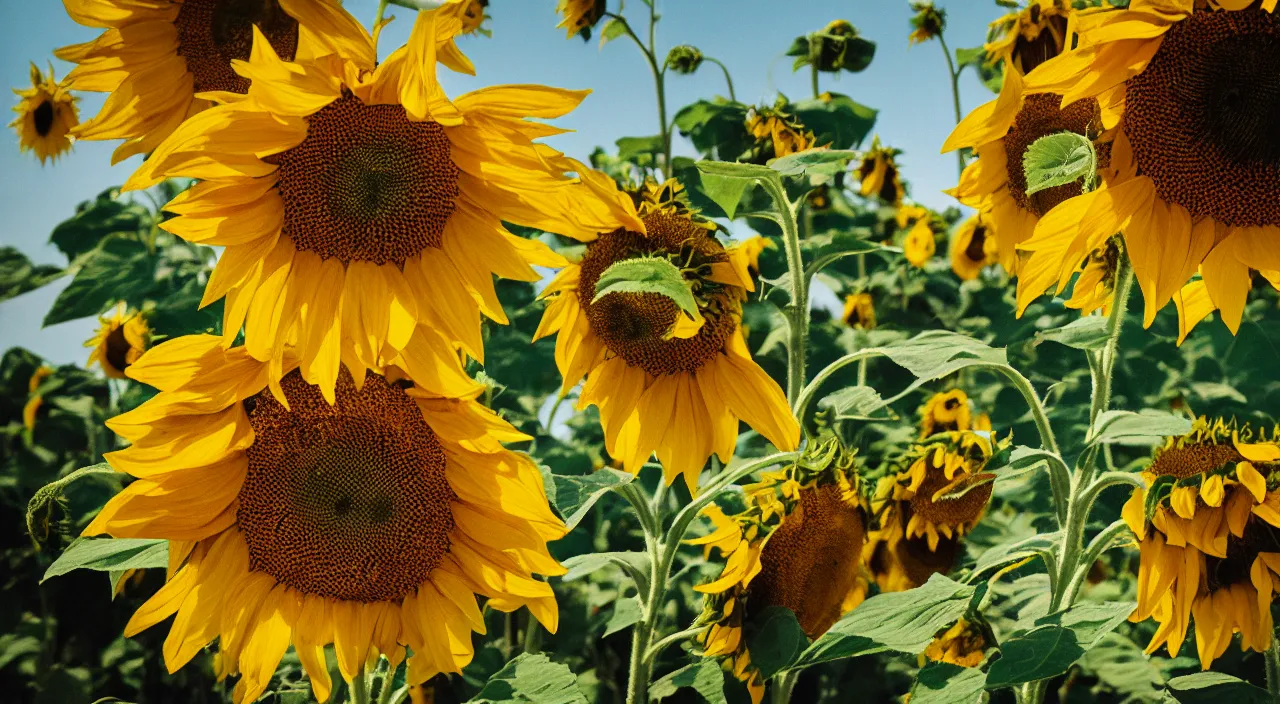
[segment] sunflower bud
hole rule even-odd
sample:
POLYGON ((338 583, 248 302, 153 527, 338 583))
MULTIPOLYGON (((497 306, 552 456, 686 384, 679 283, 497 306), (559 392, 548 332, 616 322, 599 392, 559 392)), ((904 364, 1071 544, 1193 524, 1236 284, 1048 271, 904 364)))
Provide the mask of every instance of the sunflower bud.
POLYGON ((945 10, 935 7, 932 0, 916 0, 910 3, 911 9, 915 14, 910 21, 913 30, 909 36, 909 44, 923 43, 941 35, 945 31, 946 21, 945 10))
POLYGON ((670 50, 665 61, 665 66, 680 74, 687 75, 695 73, 702 63, 704 58, 702 52, 696 47, 689 45, 677 45, 670 50))

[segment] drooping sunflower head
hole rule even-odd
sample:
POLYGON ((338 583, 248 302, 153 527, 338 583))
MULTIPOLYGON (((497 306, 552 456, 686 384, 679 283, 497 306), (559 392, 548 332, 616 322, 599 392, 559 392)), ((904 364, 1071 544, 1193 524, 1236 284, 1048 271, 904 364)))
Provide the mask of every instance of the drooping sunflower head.
POLYGON ((487 8, 490 0, 467 0, 464 4, 464 9, 462 15, 462 26, 461 33, 465 35, 475 34, 479 32, 488 34, 483 27, 484 22, 488 19, 487 8))
POLYGON ((607 0, 559 0, 556 10, 563 18, 557 27, 565 29, 567 38, 571 39, 576 35, 581 35, 584 39, 589 39, 591 30, 604 15, 607 10, 607 0))
POLYGON ((865 291, 846 296, 841 319, 845 324, 857 329, 870 330, 875 328, 877 323, 874 300, 870 293, 865 291))
POLYGON ((912 0, 909 5, 914 14, 910 21, 912 31, 909 36, 909 44, 923 43, 941 35, 945 31, 946 21, 946 12, 941 8, 936 7, 931 0, 912 0))
POLYGON ((664 63, 665 67, 683 75, 690 75, 696 72, 704 60, 704 54, 695 46, 685 44, 673 47, 668 53, 664 63))
POLYGON ((1094 311, 1101 310, 1103 315, 1109 315, 1114 298, 1114 292, 1119 261, 1121 256, 1122 239, 1117 236, 1107 241, 1105 245, 1095 250, 1081 263, 1079 275, 1074 285, 1071 298, 1064 304, 1070 308, 1080 310, 1082 315, 1088 315, 1094 311))
POLYGON ((966 393, 959 389, 952 389, 948 391, 936 393, 919 409, 920 419, 920 438, 926 438, 938 433, 977 430, 990 430, 989 424, 986 428, 980 427, 981 423, 975 424, 970 401, 966 393))
POLYGON ((901 150, 883 146, 878 136, 873 138, 872 146, 863 154, 857 170, 861 185, 859 190, 863 196, 878 198, 881 202, 895 207, 900 205, 905 194, 899 170, 896 164, 896 158, 901 154, 901 150))
POLYGON ((984 46, 987 64, 992 65, 1002 62, 1024 75, 1046 61, 1062 53, 1066 44, 1068 21, 1073 11, 1072 3, 1068 0, 1028 0, 1025 7, 1005 15, 992 22, 989 29, 989 40, 984 46))
POLYGON ((1165 644, 1174 656, 1183 644, 1189 623, 1194 619, 1198 654, 1205 669, 1226 650, 1236 632, 1242 634, 1241 647, 1261 652, 1269 646, 1272 633, 1270 603, 1280 588, 1280 426, 1269 433, 1220 419, 1211 421, 1201 416, 1185 436, 1168 438, 1141 475, 1149 487, 1136 490, 1124 507, 1123 518, 1139 539, 1141 556, 1137 608, 1130 620, 1156 619, 1161 625, 1148 647, 1150 653, 1165 644))
POLYGON ((979 624, 960 618, 955 624, 937 634, 922 654, 921 659, 948 663, 962 667, 972 668, 980 666, 984 659, 987 645, 987 636, 979 624))
POLYGON ((71 149, 70 132, 79 122, 77 100, 68 89, 68 79, 60 83, 56 80, 51 66, 47 78, 33 62, 30 69, 31 88, 14 89, 14 93, 22 100, 12 109, 18 115, 9 125, 18 133, 20 151, 33 151, 43 164, 49 159, 54 159, 71 149))
POLYGON ((987 218, 980 211, 972 216, 962 224, 950 241, 950 258, 953 272, 963 280, 975 280, 984 268, 998 262, 998 251, 995 239, 991 234, 987 218))
POLYGON ((556 607, 551 588, 531 575, 564 572, 546 550, 546 542, 564 535, 564 526, 549 510, 537 467, 499 444, 526 438, 472 399, 483 389, 465 377, 455 357, 438 356, 418 338, 376 373, 357 366, 358 379, 344 369, 331 403, 296 370, 297 356, 287 355, 281 376, 240 347, 224 350, 216 336, 190 336, 168 341, 151 350, 128 371, 131 378, 160 388, 156 398, 108 422, 131 446, 105 456, 114 468, 138 478, 105 506, 85 533, 171 540, 169 583, 135 614, 125 630, 130 636, 177 613, 164 656, 172 672, 217 637, 222 676, 239 673, 235 702, 254 702, 267 686, 286 648, 292 643, 321 702, 332 690, 323 648, 333 642, 341 672, 348 682, 368 659, 380 653, 398 665, 410 647, 409 678, 419 683, 439 672, 457 672, 472 659, 471 631, 485 629, 476 595, 488 597, 487 606, 507 612, 525 605, 550 631, 556 628, 556 607), (467 397, 443 397, 440 391, 470 382, 467 397))
POLYGON ((125 370, 139 359, 149 344, 151 331, 140 313, 127 314, 127 305, 122 301, 108 316, 100 318, 100 326, 95 336, 85 343, 85 347, 92 348, 86 366, 99 365, 106 376, 113 378, 126 378, 125 370))
POLYGON ((715 548, 726 563, 718 579, 694 588, 706 595, 699 623, 708 627, 697 637, 705 656, 722 658, 725 668, 746 683, 755 703, 760 701, 764 683, 751 661, 746 634, 753 618, 772 605, 792 609, 805 633, 814 639, 822 634, 844 614, 856 606, 866 588, 860 584, 860 555, 866 535, 866 513, 852 456, 845 455, 824 470, 812 471, 797 467, 763 476, 762 482, 746 487, 748 509, 730 517, 713 504, 706 511, 714 525, 713 533, 687 542, 704 546, 709 558, 715 548))
POLYGON ((36 424, 39 410, 43 404, 43 396, 37 392, 46 379, 53 373, 53 369, 46 365, 40 365, 32 374, 28 382, 28 397, 22 411, 23 425, 29 431, 34 431, 36 424))
POLYGON ((764 163, 771 159, 785 156, 817 146, 815 134, 793 115, 783 109, 783 101, 779 99, 779 103, 773 106, 756 106, 748 112, 745 125, 747 131, 756 141, 751 162, 764 163))

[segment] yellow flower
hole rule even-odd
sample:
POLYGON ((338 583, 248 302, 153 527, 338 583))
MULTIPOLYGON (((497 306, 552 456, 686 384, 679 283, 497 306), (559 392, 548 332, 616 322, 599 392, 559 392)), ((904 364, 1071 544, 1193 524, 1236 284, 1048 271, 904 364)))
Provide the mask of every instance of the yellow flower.
MULTIPOLYGON (((1208 287, 1203 279, 1197 279, 1183 286, 1173 297, 1179 316, 1180 329, 1177 344, 1181 345, 1196 325, 1218 308, 1209 294, 1208 287)), ((1263 271, 1259 272, 1265 281, 1280 292, 1280 270, 1277 271, 1263 271)))
POLYGON ((873 140, 871 148, 864 153, 858 169, 859 178, 861 183, 860 192, 863 196, 874 197, 891 206, 900 206, 905 193, 895 158, 902 152, 893 148, 883 147, 877 135, 873 140))
MULTIPOLYGON (((760 248, 754 239, 727 248, 714 238, 714 230, 686 213, 655 210, 626 228, 607 232, 588 242, 583 259, 562 269, 541 295, 550 300, 534 340, 556 333, 556 362, 563 378, 562 393, 567 393, 586 375, 577 407, 598 406, 608 454, 622 460, 624 469, 635 474, 656 451, 669 484, 680 474, 695 493, 698 477, 713 451, 726 464, 733 455, 741 418, 781 450, 793 450, 799 443, 799 429, 781 389, 751 357, 740 326, 742 302, 754 286, 751 274, 760 248), (594 302, 597 280, 613 263, 641 256, 664 257, 683 270, 699 308, 700 324, 692 324, 672 300, 655 293, 611 294, 594 302)), ((603 174, 586 176, 603 198, 630 208, 630 200, 603 174)))
POLYGON ((461 16, 462 22, 462 26, 461 33, 465 35, 474 34, 482 30, 482 26, 485 20, 488 19, 487 10, 489 4, 489 0, 466 0, 463 3, 464 9, 461 16))
POLYGON ((290 352, 279 371, 252 357, 243 346, 225 350, 218 336, 179 337, 155 347, 128 370, 131 378, 159 389, 157 397, 107 422, 131 446, 105 455, 112 467, 137 478, 103 507, 84 534, 170 540, 170 569, 168 582, 133 615, 124 632, 130 637, 175 615, 163 652, 168 669, 175 672, 216 638, 219 642, 218 677, 239 673, 234 702, 256 702, 291 644, 321 702, 332 692, 324 646, 333 643, 340 673, 349 682, 370 658, 385 655, 395 667, 411 649, 407 677, 416 684, 441 672, 459 672, 473 657, 471 631, 484 632, 484 620, 475 595, 488 597, 486 607, 509 612, 524 606, 552 633, 557 627, 557 606, 550 585, 531 576, 564 573, 545 545, 564 535, 565 527, 549 510, 539 470, 528 458, 504 449, 500 442, 529 439, 474 400, 484 387, 466 378, 456 358, 440 356, 419 336, 374 370, 341 374, 332 403, 297 373, 298 357, 290 352), (470 384, 465 396, 448 395, 454 387, 470 384))
POLYGON ((987 65, 1003 63, 1024 75, 1039 65, 1062 52, 1067 38, 1069 19, 1073 13, 1070 0, 1029 0, 1026 6, 1017 11, 1006 14, 990 24, 989 35, 992 39, 984 45, 987 65))
POLYGON ((935 7, 932 0, 913 0, 910 4, 910 8, 915 14, 910 20, 912 31, 909 36, 909 44, 923 43, 941 35, 945 29, 946 21, 946 15, 945 10, 935 7))
POLYGON ((815 147, 816 138, 813 132, 805 129, 804 125, 789 116, 771 108, 755 108, 747 115, 746 130, 759 142, 762 160, 785 156, 815 147))
POLYGON ((43 404, 43 397, 36 392, 46 379, 53 373, 53 369, 46 365, 40 365, 33 373, 29 380, 28 387, 28 399, 24 405, 22 413, 23 424, 27 431, 34 431, 38 412, 43 404))
POLYGON ((802 629, 811 639, 821 636, 844 614, 856 607, 865 591, 860 578, 860 556, 866 533, 866 516, 855 471, 832 467, 800 480, 795 469, 765 475, 762 482, 748 486, 748 510, 730 517, 713 504, 704 510, 715 526, 712 533, 686 542, 704 546, 709 558, 714 548, 726 562, 719 577, 694 589, 706 595, 699 623, 709 627, 697 637, 705 656, 722 658, 724 667, 747 685, 754 704, 759 704, 765 685, 751 658, 743 632, 743 623, 770 606, 782 606, 794 611, 802 629))
POLYGON ((972 668, 980 666, 985 658, 986 638, 981 628, 976 624, 961 618, 953 625, 936 636, 922 654, 922 659, 948 663, 962 667, 972 668))
POLYGON ((85 347, 92 349, 86 365, 91 368, 96 362, 108 378, 126 378, 125 370, 139 359, 148 346, 151 332, 140 314, 126 315, 127 308, 125 302, 120 302, 108 316, 100 318, 100 326, 95 336, 85 343, 85 347))
POLYGON ((1268 433, 1201 416, 1186 436, 1169 438, 1142 474, 1149 488, 1136 490, 1122 509, 1123 518, 1139 539, 1140 555, 1137 607, 1129 620, 1136 622, 1153 617, 1160 625, 1147 648, 1148 654, 1166 645, 1171 656, 1177 656, 1193 619, 1198 653, 1203 670, 1224 653, 1236 633, 1241 633, 1240 647, 1265 653, 1272 639, 1271 601, 1275 592, 1280 592, 1280 552, 1271 550, 1280 544, 1280 492, 1274 489, 1280 476, 1280 427, 1268 433), (1156 508, 1148 521, 1146 506, 1153 501, 1156 508))
POLYGON ((43 164, 50 158, 54 159, 71 149, 70 132, 78 123, 77 99, 68 91, 66 78, 60 85, 56 80, 51 66, 47 79, 32 62, 30 70, 31 88, 13 90, 22 99, 12 110, 19 115, 9 124, 19 135, 19 145, 22 152, 33 151, 43 164))
POLYGON ((903 246, 905 256, 909 263, 918 268, 924 268, 936 251, 936 241, 931 225, 931 217, 925 217, 917 220, 907 234, 903 246))
POLYGON ((556 27, 566 29, 568 40, 580 34, 585 38, 589 36, 590 29, 595 26, 603 16, 607 9, 607 0, 559 0, 556 12, 563 16, 563 20, 556 27))
POLYGON ((532 281, 540 277, 529 264, 556 266, 564 261, 541 243, 512 236, 502 224, 506 221, 583 239, 620 225, 609 208, 552 163, 561 155, 532 140, 562 131, 529 118, 556 118, 572 110, 587 94, 532 85, 489 87, 449 100, 435 79, 436 64, 461 28, 466 5, 457 1, 418 15, 408 43, 375 66, 376 46, 364 28, 341 8, 328 4, 281 0, 304 25, 298 63, 282 61, 257 29, 252 59, 234 64, 235 71, 252 80, 248 95, 202 112, 178 128, 125 184, 127 189, 146 188, 172 176, 202 179, 165 207, 178 215, 160 226, 190 242, 227 246, 205 290, 204 304, 226 297, 223 328, 228 346, 244 327, 246 345, 254 358, 278 361, 285 345, 297 339, 303 376, 331 400, 340 365, 371 365, 384 345, 401 350, 421 322, 474 358, 482 360, 481 315, 506 323, 492 276, 532 281))
POLYGON ((1026 77, 1027 93, 1060 93, 1068 110, 1097 101, 1101 126, 1116 131, 1109 167, 1113 174, 1095 190, 1068 200, 1038 224, 1032 238, 1018 246, 1030 254, 1019 279, 1018 311, 1054 284, 1060 292, 1082 258, 1120 231, 1144 297, 1146 325, 1199 269, 1210 298, 1233 333, 1238 329, 1253 270, 1280 270, 1280 142, 1275 141, 1273 104, 1269 100, 1276 56, 1273 46, 1280 31, 1275 1, 1222 0, 1211 4, 1189 0, 1148 0, 1132 3, 1128 9, 1081 14, 1078 22, 1079 48, 1051 60, 1026 77))
POLYGON ((989 425, 985 428, 975 428, 968 396, 963 390, 954 389, 934 394, 919 410, 920 416, 920 439, 942 432, 968 431, 976 429, 989 430, 989 425))
POLYGON ((1114 291, 1120 252, 1114 237, 1101 247, 1091 252, 1079 268, 1079 274, 1074 285, 1071 298, 1065 303, 1068 308, 1080 310, 1081 315, 1088 315, 1096 310, 1101 310, 1103 315, 1109 315, 1114 301, 1114 291))
POLYGON ((854 328, 868 330, 875 329, 877 322, 873 298, 868 291, 849 295, 845 299, 844 308, 841 318, 844 323, 854 328))
POLYGON ((990 236, 987 219, 982 213, 976 213, 960 226, 950 243, 950 256, 953 272, 963 280, 975 280, 985 267, 998 262, 998 253, 995 238, 990 236))

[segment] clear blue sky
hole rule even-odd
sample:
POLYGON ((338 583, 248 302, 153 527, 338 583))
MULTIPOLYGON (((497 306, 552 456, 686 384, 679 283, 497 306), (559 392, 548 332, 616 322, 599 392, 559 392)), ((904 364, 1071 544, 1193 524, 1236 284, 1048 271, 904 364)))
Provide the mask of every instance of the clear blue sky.
MULTIPOLYGON (((955 157, 937 153, 954 122, 944 61, 937 43, 908 47, 908 0, 658 0, 662 18, 658 34, 659 50, 687 42, 725 63, 732 73, 738 98, 744 102, 771 102, 778 90, 796 99, 809 96, 808 73, 792 74, 790 57, 782 56, 794 37, 819 29, 834 18, 848 19, 878 45, 874 63, 862 74, 823 75, 822 89, 844 93, 881 111, 876 131, 886 143, 905 150, 901 162, 915 199, 938 209, 954 203, 939 191, 955 184, 955 157)), ((461 46, 477 65, 477 77, 458 76, 442 69, 442 81, 451 96, 488 84, 535 83, 595 91, 579 109, 557 124, 577 131, 548 140, 555 147, 583 160, 596 145, 610 146, 617 137, 656 134, 656 109, 650 72, 635 47, 623 38, 598 50, 598 42, 566 41, 554 11, 556 0, 491 0, 493 38, 463 38, 461 46)), ((64 263, 59 252, 46 242, 53 226, 73 213, 75 204, 124 181, 139 160, 108 166, 113 143, 81 142, 55 165, 42 166, 32 155, 18 153, 16 136, 8 128, 1 153, 0 242, 20 249, 37 263, 64 263)), ((30 60, 44 67, 55 47, 93 39, 97 31, 74 24, 56 0, 22 3, 6 0, 0 4, 0 67, 5 85, 25 88, 30 60)), ((75 321, 41 330, 40 321, 67 279, 0 305, 0 350, 21 344, 57 363, 82 362, 94 322, 75 321)), ((947 38, 952 49, 980 45, 988 22, 1005 12, 990 0, 939 0, 949 12, 947 38)), ((725 93, 723 76, 708 64, 695 76, 670 76, 668 103, 671 112, 698 98, 725 93)), ((383 54, 406 40, 413 12, 393 8, 400 17, 383 33, 383 54)), ((962 80, 962 104, 965 112, 993 97, 970 72, 962 80)), ((366 23, 374 17, 377 0, 346 0, 347 9, 366 23)), ((93 115, 102 98, 90 93, 81 99, 81 118, 93 115)), ((646 10, 639 0, 628 0, 626 13, 637 26, 646 10)), ((676 153, 693 154, 689 145, 677 142, 676 153)), ((54 60, 59 77, 70 67, 54 60)), ((608 0, 613 11, 619 0, 608 0)))

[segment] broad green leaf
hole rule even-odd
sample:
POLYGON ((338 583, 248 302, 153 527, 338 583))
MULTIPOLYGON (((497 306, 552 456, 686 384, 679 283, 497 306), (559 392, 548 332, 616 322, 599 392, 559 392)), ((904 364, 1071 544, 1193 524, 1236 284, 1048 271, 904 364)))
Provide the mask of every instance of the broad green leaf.
POLYGON ((747 179, 720 176, 708 173, 702 173, 700 180, 700 191, 720 207, 728 218, 733 219, 745 193, 752 186, 752 182, 747 179))
POLYGON ((945 330, 930 330, 904 341, 880 348, 884 355, 916 376, 917 381, 912 388, 931 380, 946 376, 966 367, 977 364, 1003 366, 1008 366, 1005 349, 993 348, 978 340, 962 334, 945 330))
POLYGON ((1004 543, 991 547, 982 553, 972 570, 972 575, 979 575, 989 570, 1019 561, 1028 557, 1051 551, 1057 546, 1061 539, 1059 531, 1051 533, 1036 534, 1008 543, 1004 543))
POLYGON ((634 596, 620 598, 614 602, 614 609, 604 632, 605 637, 621 631, 639 622, 642 617, 642 609, 639 599, 634 596))
POLYGON ((930 661, 921 668, 910 692, 910 701, 914 704, 972 704, 982 701, 986 679, 986 675, 980 668, 967 668, 944 662, 930 661))
POLYGON ((1170 679, 1167 684, 1167 691, 1179 704, 1217 704, 1223 702, 1234 704, 1262 704, 1271 700, 1268 692, 1229 674, 1207 671, 1170 679))
POLYGON ((498 672, 492 676, 481 691, 469 701, 475 704, 586 704, 587 700, 577 684, 577 679, 568 666, 551 661, 546 655, 524 653, 509 662, 498 672))
POLYGON ((874 418, 870 414, 874 411, 884 407, 885 403, 878 392, 873 388, 866 386, 856 386, 845 388, 828 395, 818 402, 819 410, 829 410, 833 412, 835 419, 844 420, 869 420, 874 418))
POLYGON ((790 110, 806 127, 815 133, 816 143, 834 149, 853 149, 859 146, 874 127, 879 111, 856 102, 846 95, 827 91, 823 97, 808 99, 795 103, 790 110))
POLYGON ((1080 662, 1081 667, 1088 673, 1096 677, 1103 686, 1117 694, 1120 700, 1135 702, 1160 702, 1166 678, 1140 647, 1127 638, 1117 633, 1112 633, 1103 637, 1097 645, 1087 650, 1080 662))
POLYGON ((570 530, 576 527, 600 498, 609 491, 632 481, 634 478, 631 474, 610 468, 603 468, 589 475, 554 475, 544 470, 544 480, 553 485, 546 488, 548 496, 570 530))
POLYGON ((602 272, 596 284, 593 303, 610 294, 623 293, 654 293, 670 299, 686 314, 695 319, 699 316, 698 305, 680 269, 663 257, 644 257, 622 260, 610 266, 602 272))
POLYGON ((986 688, 991 689, 1010 686, 1036 680, 1052 678, 1067 671, 1074 662, 1085 653, 1077 642, 1075 632, 1062 626, 1046 625, 1019 636, 1004 640, 1000 645, 1001 656, 993 662, 988 671, 986 688))
POLYGON ((675 694, 680 688, 691 687, 709 704, 727 704, 724 692, 724 672, 719 663, 713 658, 700 658, 697 662, 670 673, 650 685, 649 698, 651 702, 659 701, 675 694))
MULTIPOLYGON (((576 580, 594 573, 607 566, 612 566, 620 568, 630 576, 647 574, 650 568, 648 553, 633 551, 614 552, 590 553, 574 556, 563 561, 564 567, 568 570, 560 579, 567 582, 576 580)), ((645 584, 638 585, 643 589, 645 584)))
POLYGON ((48 265, 35 265, 23 254, 14 248, 6 246, 0 248, 0 302, 13 298, 35 289, 39 288, 60 277, 66 272, 59 267, 48 265))
POLYGON ((681 135, 687 137, 700 152, 715 154, 718 158, 729 159, 736 158, 750 149, 753 139, 744 127, 748 110, 747 106, 740 103, 718 99, 714 101, 699 100, 679 110, 672 121, 681 135))
POLYGON ((846 615, 802 653, 795 666, 804 667, 854 656, 891 650, 911 654, 922 653, 938 632, 952 625, 965 614, 977 590, 974 586, 960 584, 936 573, 923 586, 903 592, 883 593, 870 598, 846 615))
POLYGON ((45 572, 42 581, 79 569, 88 569, 100 571, 122 571, 130 569, 163 568, 168 565, 168 540, 150 539, 107 538, 103 539, 78 539, 71 544, 45 572))
POLYGON ((769 167, 787 177, 795 177, 808 176, 810 184, 815 186, 826 182, 846 169, 849 162, 856 157, 856 153, 851 151, 814 148, 780 157, 771 161, 769 167))
POLYGON ((1033 342, 1038 345, 1046 341, 1052 341, 1075 349, 1086 350, 1098 350, 1104 347, 1109 337, 1107 328, 1108 318, 1100 316, 1085 316, 1072 321, 1063 327, 1037 332, 1033 342))
POLYGON ((614 39, 623 36, 626 32, 626 23, 616 18, 610 18, 601 31, 601 36, 599 45, 601 48, 606 44, 614 39))
POLYGON ((1133 612, 1136 605, 1134 601, 1126 602, 1080 602, 1065 610, 1035 619, 1034 627, 1050 625, 1060 626, 1074 631, 1077 644, 1087 650, 1096 645, 1101 639, 1124 623, 1133 612))
POLYGON ((118 233, 135 237, 148 231, 155 216, 145 206, 127 199, 120 199, 119 187, 112 187, 99 194, 94 200, 82 202, 78 205, 76 214, 56 226, 50 236, 50 241, 70 260, 95 249, 107 237, 118 233))
POLYGON ((748 646, 753 664, 760 669, 763 679, 768 679, 777 673, 792 666, 809 645, 809 640, 798 622, 795 614, 789 609, 779 606, 770 606, 753 619, 752 628, 747 635, 748 646))
POLYGON ((1008 453, 1007 463, 1002 465, 994 460, 988 464, 989 470, 997 473, 997 480, 1006 481, 1046 467, 1051 460, 1057 456, 1050 451, 1018 445, 1011 448, 1008 453))
POLYGON ((1083 179, 1087 182, 1093 178, 1097 169, 1097 158, 1091 139, 1073 132, 1065 131, 1041 137, 1029 146, 1023 156, 1023 165, 1026 178, 1026 193, 1030 195, 1049 188, 1065 185, 1083 179))
POLYGON ((1100 414, 1090 434, 1090 444, 1117 444, 1135 446, 1150 446, 1162 442, 1166 437, 1183 435, 1191 431, 1192 423, 1186 416, 1147 409, 1138 412, 1111 410, 1100 414))
POLYGON ((42 322, 46 326, 99 314, 118 301, 125 300, 137 306, 154 287, 156 259, 140 241, 119 236, 113 236, 104 241, 97 249, 83 256, 80 267, 70 285, 62 291, 42 322))
POLYGON ((643 137, 624 137, 617 139, 615 143, 618 148, 618 158, 640 164, 650 164, 654 162, 655 156, 663 152, 663 143, 660 135, 643 137))
POLYGON ((38 656, 43 649, 41 641, 34 636, 14 633, 0 634, 0 669, 4 668, 13 662, 25 658, 38 656))

